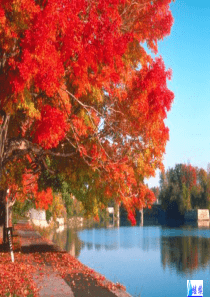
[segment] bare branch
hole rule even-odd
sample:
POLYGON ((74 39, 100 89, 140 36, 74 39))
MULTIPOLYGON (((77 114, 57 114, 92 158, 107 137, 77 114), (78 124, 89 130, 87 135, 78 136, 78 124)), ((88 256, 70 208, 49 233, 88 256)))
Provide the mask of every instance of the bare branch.
POLYGON ((95 136, 97 137, 98 141, 99 144, 104 151, 107 157, 110 159, 110 157, 104 148, 102 144, 100 138, 99 140, 98 132, 97 128, 94 122, 93 121, 92 117, 89 110, 87 109, 91 109, 93 110, 102 117, 104 116, 97 110, 93 107, 91 106, 87 106, 89 105, 84 104, 70 92, 69 91, 62 88, 63 91, 67 92, 67 94, 68 94, 82 106, 87 112, 91 122, 94 128, 95 132, 95 136))
POLYGON ((81 106, 83 106, 84 109, 88 112, 89 112, 88 109, 89 108, 93 110, 98 114, 103 117, 103 115, 97 110, 93 107, 85 104, 83 103, 70 92, 69 91, 62 88, 61 89, 71 96, 74 100, 78 102, 81 106))
POLYGON ((47 150, 43 152, 43 155, 49 155, 47 154, 54 156, 62 157, 66 158, 67 157, 71 157, 76 154, 76 152, 68 153, 63 153, 55 152, 48 150, 47 150))
MULTIPOLYGON (((23 138, 17 138, 19 139, 12 138, 14 139, 9 139, 7 143, 2 164, 3 167, 10 161, 16 157, 23 156, 29 154, 33 162, 39 166, 41 165, 39 164, 43 164, 46 169, 46 165, 43 157, 47 155, 62 157, 66 158, 67 157, 71 157, 77 152, 70 153, 66 153, 54 152, 51 150, 45 150, 40 146, 29 141, 23 138)), ((42 168, 38 168, 38 172, 40 169, 42 168)))

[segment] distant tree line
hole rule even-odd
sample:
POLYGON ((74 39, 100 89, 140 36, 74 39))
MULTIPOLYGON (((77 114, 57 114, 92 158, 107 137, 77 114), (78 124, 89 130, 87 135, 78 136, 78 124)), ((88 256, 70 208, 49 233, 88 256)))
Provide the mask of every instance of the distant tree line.
POLYGON ((187 210, 196 209, 210 209, 210 172, 205 171, 203 168, 193 167, 192 165, 182 164, 178 164, 173 168, 171 168, 164 172, 160 173, 160 188, 156 187, 152 189, 158 199, 161 203, 163 209, 167 212, 167 216, 171 218, 177 218, 178 216, 182 217, 187 210))

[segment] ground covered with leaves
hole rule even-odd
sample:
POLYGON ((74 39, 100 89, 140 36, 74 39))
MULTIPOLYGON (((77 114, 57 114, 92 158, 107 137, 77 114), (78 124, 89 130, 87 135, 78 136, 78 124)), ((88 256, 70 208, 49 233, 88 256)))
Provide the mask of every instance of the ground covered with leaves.
MULTIPOLYGON (((11 261, 11 257, 8 248, 1 245, 2 239, 0 233, 0 296, 5 296, 14 297, 18 296, 37 297, 39 296, 38 288, 34 282, 33 277, 37 271, 40 271, 39 275, 41 277, 45 275, 45 267, 50 267, 63 278, 72 289, 75 297, 85 296, 85 292, 89 292, 90 296, 101 296, 112 297, 117 296, 113 293, 117 289, 125 289, 121 284, 114 284, 106 280, 105 277, 97 273, 93 270, 79 262, 76 258, 65 252, 58 249, 47 240, 40 238, 28 238, 27 240, 33 240, 33 245, 29 247, 21 247, 21 238, 17 236, 13 237, 13 245, 15 261, 13 264, 11 261), (43 240, 47 243, 43 245, 43 240)), ((16 224, 14 230, 14 235, 16 230, 33 230, 32 226, 24 224, 16 224)))

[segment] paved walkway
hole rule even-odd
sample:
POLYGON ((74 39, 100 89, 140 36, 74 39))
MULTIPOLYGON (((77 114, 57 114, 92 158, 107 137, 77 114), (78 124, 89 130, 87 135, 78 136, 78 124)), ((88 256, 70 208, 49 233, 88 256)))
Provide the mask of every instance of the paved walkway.
POLYGON ((53 271, 51 267, 46 267, 42 270, 40 270, 34 274, 33 279, 39 289, 39 291, 40 297, 52 297, 50 296, 57 297, 74 297, 74 296, 73 292, 70 286, 58 275, 53 271), (41 277, 40 274, 44 274, 41 277))
MULTIPOLYGON (((46 266, 40 265, 39 270, 33 275, 33 279, 37 286, 39 290, 40 297, 74 297, 73 291, 69 285, 57 274, 53 270, 51 266, 46 266)), ((35 239, 42 239, 41 235, 36 231, 26 230, 16 230, 17 234, 21 237, 21 249, 23 253, 33 252, 40 251, 40 248, 43 252, 46 251, 52 251, 56 249, 52 244, 46 243, 43 239, 43 241, 39 240, 39 242, 35 239)))
MULTIPOLYGON (((36 284, 39 290, 40 297, 105 297, 130 297, 132 296, 122 290, 118 289, 114 291, 109 291, 101 286, 97 285, 96 281, 92 280, 87 280, 85 276, 81 273, 78 273, 75 277, 74 282, 74 286, 71 287, 72 281, 72 276, 70 277, 71 281, 68 280, 68 277, 64 280, 61 276, 55 273, 50 265, 40 265, 39 270, 33 276, 34 281, 36 284)), ((60 249, 52 243, 45 241, 37 231, 27 230, 17 230, 16 232, 21 239, 21 249, 23 253, 40 252, 44 252, 57 251, 60 249)))

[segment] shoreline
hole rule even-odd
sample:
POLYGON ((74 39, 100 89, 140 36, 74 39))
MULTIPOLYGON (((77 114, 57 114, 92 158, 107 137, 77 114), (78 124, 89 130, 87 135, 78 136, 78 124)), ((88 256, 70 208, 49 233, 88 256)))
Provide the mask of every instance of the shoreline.
MULTIPOLYGON (((11 279, 6 283, 11 284, 14 278, 18 278, 18 275, 12 275, 12 271, 14 267, 22 272, 27 274, 32 283, 29 291, 28 286, 28 281, 24 284, 23 279, 15 280, 22 285, 18 290, 24 293, 16 296, 32 296, 36 297, 53 296, 59 296, 54 294, 57 289, 56 284, 65 290, 70 292, 65 295, 62 292, 62 296, 73 296, 71 297, 88 296, 97 297, 101 296, 114 297, 132 297, 121 284, 111 282, 99 273, 85 265, 49 240, 40 235, 38 231, 35 231, 35 228, 27 223, 19 223, 14 226, 14 247, 15 263, 11 262, 10 254, 8 251, 1 254, 0 266, 2 271, 2 264, 5 265, 9 263, 9 267, 5 267, 11 279), (23 268, 23 263, 25 260, 29 265, 23 268), (33 295, 27 295, 28 292, 33 293, 33 295), (2 256, 5 260, 5 264, 3 262, 2 256)), ((16 288, 11 287, 11 294, 16 294, 15 290, 16 288)), ((7 296, 5 295, 1 295, 1 289, 0 291, 0 296, 7 296)), ((0 243, 1 241, 1 231, 0 233, 0 243)))

